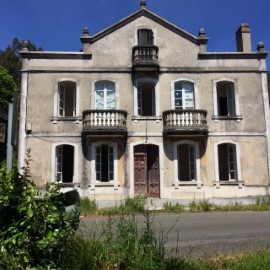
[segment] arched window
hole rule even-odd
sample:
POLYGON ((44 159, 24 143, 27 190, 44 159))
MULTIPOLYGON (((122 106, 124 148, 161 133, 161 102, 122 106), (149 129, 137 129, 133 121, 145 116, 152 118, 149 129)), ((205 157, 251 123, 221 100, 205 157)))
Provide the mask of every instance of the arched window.
POLYGON ((218 144, 218 159, 219 177, 219 181, 234 181, 238 180, 237 169, 237 167, 236 146, 234 144, 228 143, 218 144))
POLYGON ((102 182, 114 181, 114 151, 113 146, 106 144, 102 144, 97 146, 96 147, 96 156, 95 161, 96 161, 95 165, 96 169, 96 180, 102 182))
POLYGON ((188 109, 193 109, 195 108, 194 93, 194 84, 190 82, 186 81, 179 81, 174 83, 174 108, 175 110, 188 109))
POLYGON ((217 103, 218 115, 221 116, 235 116, 235 100, 234 85, 232 82, 222 81, 217 83, 217 103))
POLYGON ((113 82, 107 81, 101 81, 95 83, 95 108, 98 109, 115 109, 116 107, 116 102, 115 85, 113 82))
POLYGON ((73 182, 74 170, 74 146, 63 144, 64 145, 59 145, 56 147, 55 156, 55 167, 56 171, 55 172, 56 180, 62 183, 69 183, 73 182))
POLYGON ((76 115, 76 83, 69 81, 63 81, 58 84, 58 116, 61 117, 75 117, 76 115))
POLYGON ((195 145, 187 144, 179 144, 177 148, 178 169, 178 180, 181 181, 195 181, 196 179, 196 162, 195 145))

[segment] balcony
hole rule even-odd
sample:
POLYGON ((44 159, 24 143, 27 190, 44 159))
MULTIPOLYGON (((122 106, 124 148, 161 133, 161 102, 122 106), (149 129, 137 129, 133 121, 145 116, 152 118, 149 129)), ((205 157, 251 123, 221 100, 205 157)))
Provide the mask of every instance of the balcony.
POLYGON ((95 136, 118 137, 123 137, 127 135, 126 118, 127 120, 127 112, 122 110, 88 110, 83 112, 83 134, 89 136, 95 137, 95 136))
POLYGON ((190 135, 199 136, 206 136, 208 133, 207 118, 207 111, 203 110, 197 110, 191 109, 193 110, 168 110, 163 112, 163 132, 165 136, 174 136, 174 137, 190 135))
POLYGON ((149 45, 147 46, 134 46, 132 52, 132 58, 133 70, 138 71, 157 71, 159 70, 158 53, 158 47, 153 45, 149 45))

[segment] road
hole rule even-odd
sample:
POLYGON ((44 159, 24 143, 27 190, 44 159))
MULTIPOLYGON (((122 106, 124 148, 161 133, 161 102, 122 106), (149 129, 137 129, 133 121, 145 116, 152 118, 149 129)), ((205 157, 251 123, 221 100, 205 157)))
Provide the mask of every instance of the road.
MULTIPOLYGON (((153 217, 153 228, 157 236, 162 234, 167 238, 165 246, 168 255, 175 255, 183 257, 187 255, 196 257, 203 256, 207 256, 219 253, 228 253, 236 251, 248 251, 270 246, 270 212, 209 212, 205 213, 190 213, 172 214, 166 213, 162 214, 158 214, 153 217)), ((95 233, 98 235, 102 230, 102 224, 106 224, 107 218, 81 218, 80 231, 86 236, 95 233)), ((137 223, 140 229, 144 226, 145 218, 142 216, 136 216, 137 223)))

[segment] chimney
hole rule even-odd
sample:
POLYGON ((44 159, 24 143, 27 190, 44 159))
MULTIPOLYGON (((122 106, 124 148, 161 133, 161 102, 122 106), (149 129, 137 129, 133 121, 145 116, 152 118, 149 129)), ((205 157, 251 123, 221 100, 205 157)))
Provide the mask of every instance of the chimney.
POLYGON ((251 52, 251 42, 250 27, 247 23, 243 23, 236 32, 236 38, 237 52, 251 52))
POLYGON ((83 46, 83 52, 85 53, 89 53, 91 40, 91 36, 89 35, 89 31, 88 27, 84 27, 83 32, 83 34, 80 39, 83 46))

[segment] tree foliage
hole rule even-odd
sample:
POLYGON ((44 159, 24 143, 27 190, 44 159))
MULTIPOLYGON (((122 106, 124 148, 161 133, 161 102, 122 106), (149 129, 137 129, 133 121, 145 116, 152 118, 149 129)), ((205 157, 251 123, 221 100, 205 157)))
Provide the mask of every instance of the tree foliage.
POLYGON ((13 94, 18 88, 13 78, 9 73, 7 69, 6 69, 0 65, 0 104, 3 108, 7 108, 9 102, 10 103, 12 100, 13 94))
MULTIPOLYGON (((19 52, 22 47, 22 45, 23 41, 19 41, 19 39, 18 38, 14 38, 11 45, 8 46, 4 51, 0 50, 0 65, 7 69, 12 76, 13 76, 14 80, 19 87, 20 85, 20 78, 21 62, 19 52)), ((40 47, 36 47, 33 43, 29 41, 29 50, 32 51, 41 51, 44 50, 40 47)))
POLYGON ((24 174, 20 174, 15 168, 9 171, 3 166, 0 170, 0 265, 0 269, 7 270, 46 269, 59 269, 62 258, 65 254, 63 251, 68 240, 72 238, 78 225, 79 220, 77 211, 67 215, 65 211, 64 200, 64 195, 60 192, 59 185, 56 183, 46 186, 41 195, 36 186, 29 178, 29 158, 24 169, 24 174))

